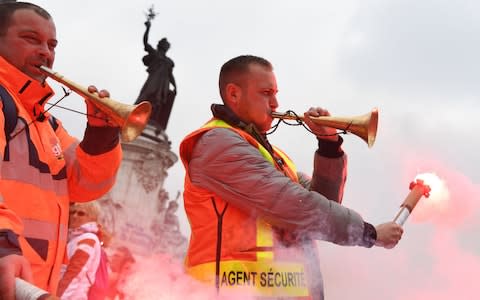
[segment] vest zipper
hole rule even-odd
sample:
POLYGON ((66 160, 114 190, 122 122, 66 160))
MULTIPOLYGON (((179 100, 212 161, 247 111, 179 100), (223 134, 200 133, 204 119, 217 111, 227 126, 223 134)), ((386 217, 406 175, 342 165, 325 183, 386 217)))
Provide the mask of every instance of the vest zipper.
POLYGON ((220 277, 219 275, 220 271, 221 252, 222 242, 222 235, 223 217, 225 213, 228 206, 227 202, 221 213, 219 213, 219 212, 216 205, 214 197, 211 197, 212 203, 215 210, 215 212, 217 216, 217 234, 216 255, 215 273, 216 272, 215 284, 217 291, 217 293, 219 293, 220 283, 219 285, 220 277))

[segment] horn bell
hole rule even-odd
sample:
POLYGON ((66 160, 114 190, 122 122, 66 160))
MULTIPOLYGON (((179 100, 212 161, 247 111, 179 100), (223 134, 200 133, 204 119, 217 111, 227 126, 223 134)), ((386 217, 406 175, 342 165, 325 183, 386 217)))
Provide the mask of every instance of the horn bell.
POLYGON ((378 109, 374 108, 371 112, 363 115, 351 117, 334 117, 330 116, 314 117, 310 117, 315 123, 326 126, 331 127, 353 133, 364 140, 367 144, 369 148, 372 147, 375 142, 377 132, 378 120, 378 109))
POLYGON ((121 127, 121 138, 123 142, 128 142, 132 141, 142 133, 149 120, 152 109, 151 103, 147 101, 143 101, 136 105, 125 104, 108 98, 97 98, 92 100, 98 108, 107 114, 112 121, 121 127))

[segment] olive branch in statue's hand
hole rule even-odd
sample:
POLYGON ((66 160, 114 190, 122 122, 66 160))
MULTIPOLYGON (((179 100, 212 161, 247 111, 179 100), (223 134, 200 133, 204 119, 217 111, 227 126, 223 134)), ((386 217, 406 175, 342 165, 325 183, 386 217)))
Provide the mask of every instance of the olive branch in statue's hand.
POLYGON ((145 25, 150 26, 151 22, 151 20, 153 20, 158 13, 157 14, 154 10, 154 6, 152 5, 148 10, 148 11, 145 15, 147 19, 147 22, 146 20, 145 25))

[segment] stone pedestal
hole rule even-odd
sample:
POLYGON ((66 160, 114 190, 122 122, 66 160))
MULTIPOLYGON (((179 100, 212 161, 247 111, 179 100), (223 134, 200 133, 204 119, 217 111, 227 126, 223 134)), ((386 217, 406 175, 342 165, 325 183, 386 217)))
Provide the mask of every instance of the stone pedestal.
POLYGON ((181 234, 176 212, 181 191, 176 191, 173 199, 163 187, 164 181, 168 174, 167 170, 178 161, 177 155, 172 152, 168 136, 164 133, 159 133, 155 127, 148 125, 140 137, 129 143, 122 143, 123 159, 115 185, 110 192, 99 200, 102 212, 100 221, 106 229, 113 234, 112 247, 126 246, 133 254, 147 256, 158 253, 165 253, 180 258, 186 253, 187 239, 181 234))

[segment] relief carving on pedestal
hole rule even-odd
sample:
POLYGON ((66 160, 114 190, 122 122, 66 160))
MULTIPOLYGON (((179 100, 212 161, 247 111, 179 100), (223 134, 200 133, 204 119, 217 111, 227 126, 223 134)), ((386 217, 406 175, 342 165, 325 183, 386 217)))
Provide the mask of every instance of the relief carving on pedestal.
POLYGON ((163 181, 167 174, 162 165, 162 160, 158 156, 151 152, 140 157, 140 160, 136 161, 133 165, 133 169, 137 177, 138 181, 142 186, 147 193, 149 193, 157 189, 158 185, 163 181))

